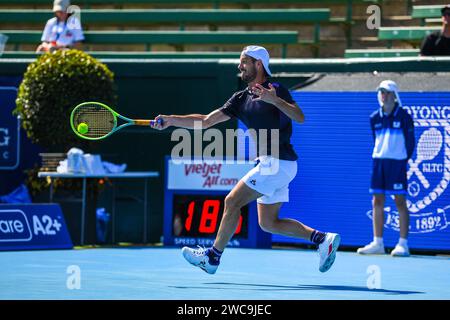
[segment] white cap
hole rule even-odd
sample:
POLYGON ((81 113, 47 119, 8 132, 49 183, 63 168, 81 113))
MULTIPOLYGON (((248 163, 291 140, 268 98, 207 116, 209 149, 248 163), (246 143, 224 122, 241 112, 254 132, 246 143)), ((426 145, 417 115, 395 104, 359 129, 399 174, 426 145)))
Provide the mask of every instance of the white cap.
POLYGON ((397 84, 394 81, 390 80, 385 80, 381 82, 378 87, 377 90, 384 89, 391 92, 394 92, 398 90, 397 88, 397 84))
MULTIPOLYGON (((383 89, 387 91, 392 92, 395 94, 397 102, 401 108, 402 104, 398 93, 398 89, 397 85, 394 81, 390 80, 385 80, 381 82, 377 88, 377 92, 378 91, 381 89, 383 89)), ((380 106, 382 105, 380 94, 379 92, 378 94, 378 98, 380 106)))
POLYGON ((53 12, 60 11, 67 12, 67 10, 70 5, 70 1, 68 0, 54 0, 53 7, 53 12))
POLYGON ((270 59, 268 51, 263 47, 259 46, 251 45, 252 46, 248 46, 243 49, 242 53, 253 58, 257 60, 261 60, 265 70, 269 76, 273 76, 269 68, 269 59, 270 59))

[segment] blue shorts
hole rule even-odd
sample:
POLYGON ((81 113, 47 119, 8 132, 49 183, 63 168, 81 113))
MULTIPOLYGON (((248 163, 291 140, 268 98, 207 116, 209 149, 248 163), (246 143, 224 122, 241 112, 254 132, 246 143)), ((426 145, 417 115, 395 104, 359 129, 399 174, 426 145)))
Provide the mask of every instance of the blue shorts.
POLYGON ((372 194, 407 194, 407 160, 379 159, 373 159, 373 164, 371 181, 371 185, 369 191, 372 194))

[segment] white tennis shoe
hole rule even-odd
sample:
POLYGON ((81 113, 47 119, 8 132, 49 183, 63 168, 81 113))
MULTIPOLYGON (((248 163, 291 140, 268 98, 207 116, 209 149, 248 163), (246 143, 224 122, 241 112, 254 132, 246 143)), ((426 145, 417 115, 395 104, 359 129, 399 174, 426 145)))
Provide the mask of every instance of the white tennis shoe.
POLYGON ((336 252, 339 246, 340 242, 340 235, 333 233, 326 233, 325 240, 319 245, 318 252, 320 257, 319 272, 325 272, 329 270, 333 264, 335 260, 336 256, 336 252))
POLYGON ((208 251, 205 248, 198 246, 198 249, 194 249, 187 247, 183 247, 182 250, 183 257, 191 264, 200 268, 206 272, 210 274, 214 274, 220 264, 214 265, 209 262, 210 260, 206 253, 208 251))
POLYGON ((406 257, 410 255, 408 246, 407 245, 403 245, 397 244, 391 253, 391 256, 402 257, 406 257))
POLYGON ((374 241, 372 241, 372 242, 365 246, 361 248, 357 249, 357 253, 360 254, 385 254, 385 251, 384 244, 379 244, 374 241))

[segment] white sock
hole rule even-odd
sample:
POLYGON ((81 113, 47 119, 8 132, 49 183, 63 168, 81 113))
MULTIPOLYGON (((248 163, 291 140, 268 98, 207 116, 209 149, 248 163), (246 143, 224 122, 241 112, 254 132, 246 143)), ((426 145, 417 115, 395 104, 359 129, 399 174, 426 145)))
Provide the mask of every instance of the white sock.
POLYGON ((398 244, 405 247, 406 245, 407 247, 407 239, 403 238, 399 238, 399 240, 398 244))
POLYGON ((383 245, 383 238, 381 237, 374 237, 374 240, 375 244, 379 245, 383 245))

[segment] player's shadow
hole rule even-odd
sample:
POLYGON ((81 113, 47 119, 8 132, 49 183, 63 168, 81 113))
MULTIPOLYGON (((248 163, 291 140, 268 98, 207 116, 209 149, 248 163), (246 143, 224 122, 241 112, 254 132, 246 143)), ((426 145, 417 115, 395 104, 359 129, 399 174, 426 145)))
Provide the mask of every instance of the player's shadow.
POLYGON ((389 295, 423 294, 425 292, 413 291, 398 290, 376 289, 370 289, 366 287, 360 286, 331 285, 298 285, 290 286, 282 285, 260 284, 231 283, 228 282, 203 283, 208 287, 203 286, 199 287, 184 287, 176 286, 176 288, 187 288, 191 289, 196 288, 207 289, 205 288, 212 289, 228 290, 232 289, 234 290, 238 289, 260 291, 280 291, 294 290, 292 291, 301 290, 313 290, 336 291, 370 292, 377 293, 383 293, 389 295))

